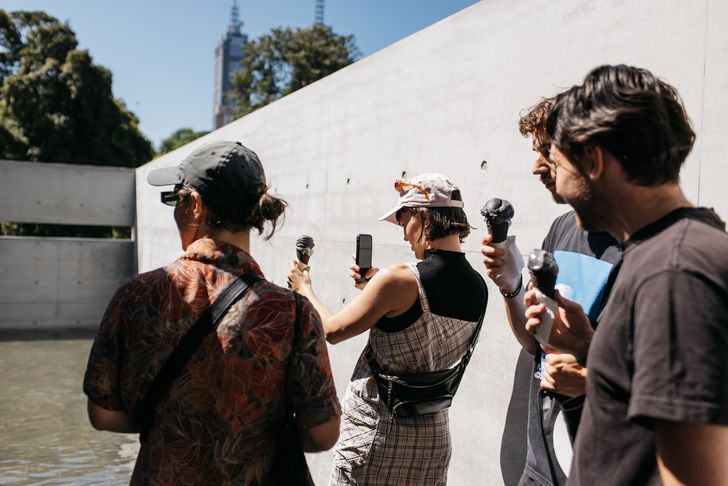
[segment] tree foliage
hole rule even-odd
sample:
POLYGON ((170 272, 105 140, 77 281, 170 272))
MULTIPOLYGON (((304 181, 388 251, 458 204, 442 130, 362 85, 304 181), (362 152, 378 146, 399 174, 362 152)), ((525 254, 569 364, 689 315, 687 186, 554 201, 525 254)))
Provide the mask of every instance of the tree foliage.
POLYGON ((6 12, 0 8, 0 157, 8 159, 111 166, 136 167, 150 160, 153 155, 152 145, 139 131, 137 118, 112 93, 112 75, 107 69, 94 63, 87 50, 79 50, 75 34, 68 25, 43 12, 6 12))
POLYGON ((334 33, 329 26, 316 24, 312 27, 295 29, 285 28, 272 29, 271 33, 249 42, 243 48, 242 69, 232 76, 233 90, 229 95, 236 104, 236 116, 242 116, 335 72, 355 61, 359 54, 352 35, 343 36, 334 33))
MULTIPOLYGON (((0 9, 0 159, 112 166, 136 167, 150 160, 153 155, 152 145, 139 131, 137 118, 112 93, 112 75, 107 69, 94 63, 87 50, 79 50, 75 34, 68 25, 43 12, 10 12, 0 9)), ((0 222, 0 234, 36 236, 70 236, 130 238, 130 228, 0 222)))
POLYGON ((168 137, 162 140, 159 148, 158 155, 170 152, 186 144, 195 140, 200 137, 210 132, 206 131, 194 131, 190 128, 180 128, 174 132, 168 137))

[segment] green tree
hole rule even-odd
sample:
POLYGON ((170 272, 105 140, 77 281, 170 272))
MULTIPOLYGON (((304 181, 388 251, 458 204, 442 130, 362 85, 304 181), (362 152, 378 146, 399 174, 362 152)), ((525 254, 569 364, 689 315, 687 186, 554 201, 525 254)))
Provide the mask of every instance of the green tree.
MULTIPOLYGON (((153 147, 139 130, 137 118, 112 93, 112 75, 105 67, 94 64, 87 50, 79 50, 75 34, 68 25, 43 12, 7 11, 0 9, 0 158, 18 160, 111 166, 137 167, 153 158, 153 147)), ((82 226, 42 225, 27 223, 1 222, 0 229, 1 234, 45 236, 129 237, 129 228, 82 226)))
POLYGON ((180 128, 174 132, 168 137, 161 141, 158 153, 160 155, 174 150, 186 144, 195 140, 200 137, 210 132, 208 131, 194 131, 190 128, 180 128))
POLYGON ((43 12, 6 12, 0 8, 0 156, 8 159, 111 166, 137 167, 153 157, 153 147, 139 130, 137 117, 125 108, 124 103, 112 96, 112 74, 104 67, 94 64, 87 50, 79 50, 75 34, 68 25, 43 12))
POLYGON ((232 75, 233 89, 228 95, 236 103, 236 116, 242 116, 270 103, 343 68, 355 61, 359 54, 353 35, 342 36, 334 33, 330 27, 318 24, 308 28, 291 29, 285 28, 272 29, 271 33, 249 42, 243 47, 242 70, 232 75))

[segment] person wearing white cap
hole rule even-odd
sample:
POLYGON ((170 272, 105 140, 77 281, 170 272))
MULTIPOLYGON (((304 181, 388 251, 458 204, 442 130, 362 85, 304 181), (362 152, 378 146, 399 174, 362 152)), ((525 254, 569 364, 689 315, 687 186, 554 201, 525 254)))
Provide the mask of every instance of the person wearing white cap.
MULTIPOLYGON (((474 346, 487 303, 487 289, 483 280, 467 261, 460 244, 470 231, 459 189, 443 175, 430 173, 394 183, 399 195, 398 203, 380 219, 399 225, 419 262, 392 265, 381 270, 372 269, 366 273, 361 295, 337 314, 333 314, 319 301, 313 290, 309 271, 293 260, 288 278, 290 287, 309 299, 321 316, 327 340, 335 344, 369 330, 368 344, 359 358, 342 404, 342 426, 339 440, 335 447, 331 484, 365 484, 369 485, 408 484, 445 485, 451 452, 447 402, 443 404, 440 396, 426 402, 426 408, 420 402, 406 411, 411 402, 398 400, 391 385, 382 385, 382 374, 399 377, 430 376, 437 371, 458 369, 461 377, 474 346)), ((358 266, 352 266, 352 278, 359 279, 358 266)))

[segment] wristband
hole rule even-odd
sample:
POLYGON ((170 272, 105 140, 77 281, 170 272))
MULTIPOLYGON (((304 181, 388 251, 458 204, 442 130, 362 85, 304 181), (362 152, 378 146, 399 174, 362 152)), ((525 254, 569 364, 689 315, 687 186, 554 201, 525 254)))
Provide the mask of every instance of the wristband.
POLYGON ((521 275, 517 287, 514 291, 510 293, 504 292, 502 288, 499 287, 499 290, 502 296, 507 299, 511 299, 514 298, 520 294, 522 289, 522 284, 523 280, 521 275))

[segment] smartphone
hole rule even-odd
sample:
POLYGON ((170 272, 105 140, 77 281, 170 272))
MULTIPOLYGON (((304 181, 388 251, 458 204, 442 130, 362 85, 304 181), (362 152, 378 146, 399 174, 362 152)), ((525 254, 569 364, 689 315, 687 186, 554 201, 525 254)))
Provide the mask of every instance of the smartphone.
POLYGON ((362 283, 366 281, 364 277, 366 273, 372 266, 372 236, 369 234, 358 234, 356 240, 355 263, 359 266, 361 278, 356 280, 357 283, 362 283))

